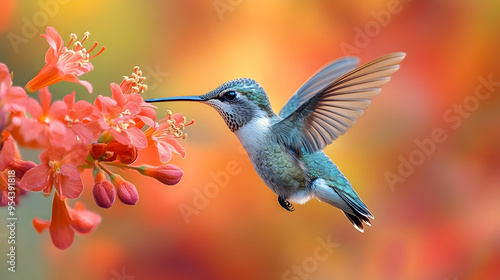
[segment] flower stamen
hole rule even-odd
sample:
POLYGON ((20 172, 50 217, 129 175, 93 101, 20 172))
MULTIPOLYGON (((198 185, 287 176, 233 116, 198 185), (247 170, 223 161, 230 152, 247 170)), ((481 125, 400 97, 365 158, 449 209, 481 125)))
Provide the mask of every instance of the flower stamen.
POLYGON ((138 66, 135 66, 133 71, 129 78, 129 76, 123 76, 124 79, 120 85, 120 87, 122 90, 123 94, 139 94, 144 92, 147 90, 147 86, 148 85, 144 84, 146 77, 142 76, 142 72, 138 66))
POLYGON ((86 31, 88 32, 84 32, 84 36, 81 41, 82 44, 90 35, 90 32, 86 31))
MULTIPOLYGON (((105 49, 105 47, 102 47, 100 51, 96 54, 90 57, 88 57, 89 60, 94 58, 101 54, 105 49)), ((95 45, 91 50, 93 50, 98 43, 96 42, 95 41, 95 45)), ((89 52, 90 53, 92 51, 89 51, 89 52)))
POLYGON ((70 40, 67 46, 65 47, 69 49, 69 45, 70 46, 72 42, 77 40, 77 35, 73 33, 71 33, 69 37, 70 37, 70 40))

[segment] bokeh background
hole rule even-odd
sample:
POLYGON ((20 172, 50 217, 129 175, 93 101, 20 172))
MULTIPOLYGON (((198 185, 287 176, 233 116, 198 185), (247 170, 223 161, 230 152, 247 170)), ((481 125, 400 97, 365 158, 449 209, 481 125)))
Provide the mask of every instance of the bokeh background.
MULTIPOLYGON (((7 272, 6 258, 7 248, 6 239, 0 238, 0 279, 292 279, 500 279, 500 67, 500 2, 493 0, 469 1, 444 0, 310 1, 290 0, 126 1, 51 0, 29 1, 0 0, 0 58, 14 73, 14 84, 22 86, 42 68, 47 44, 38 34, 44 33, 47 25, 54 26, 66 41, 70 33, 91 32, 88 48, 95 39, 107 50, 94 60, 95 70, 81 77, 95 85, 91 96, 80 85, 63 83, 50 87, 58 99, 76 89, 78 99, 93 100, 98 94, 110 95, 109 82, 118 82, 138 64, 148 78, 147 98, 204 93, 233 78, 252 77, 266 89, 274 109, 278 112, 292 93, 315 71, 330 60, 349 54, 359 56, 363 63, 394 50, 407 52, 407 57, 366 113, 350 131, 325 149, 351 182, 377 219, 363 234, 356 231, 339 211, 326 204, 312 201, 290 213, 280 207, 275 196, 258 177, 237 140, 214 110, 199 104, 160 104, 157 113, 163 117, 167 109, 182 113, 196 124, 187 128, 188 138, 182 142, 187 151, 185 160, 175 155, 171 161, 185 171, 184 179, 176 186, 166 187, 149 178, 126 176, 138 186, 141 200, 133 207, 117 203, 109 210, 97 208, 91 196, 91 180, 88 175, 82 199, 88 208, 101 214, 104 220, 93 235, 77 238, 69 249, 61 251, 52 246, 48 233, 38 235, 31 226, 32 217, 50 218, 51 200, 36 192, 26 196, 18 210, 18 260, 16 273, 7 272), (430 139, 435 129, 443 129, 446 140, 419 161, 416 141, 430 139), (412 154, 417 165, 396 181, 388 180, 412 154), (497 81, 479 90, 489 98, 481 101, 474 97, 481 78, 497 81), (321 239, 335 244, 331 251, 324 250, 321 239), (200 196, 208 191, 209 197, 204 201, 200 196), (193 210, 185 217, 181 209, 193 210)), ((36 151, 22 150, 25 158, 38 161, 36 151)), ((0 237, 6 237, 7 227, 0 226, 0 237)), ((5 221, 6 211, 0 209, 0 218, 5 221)), ((140 162, 151 162, 151 158, 143 156, 140 162)))

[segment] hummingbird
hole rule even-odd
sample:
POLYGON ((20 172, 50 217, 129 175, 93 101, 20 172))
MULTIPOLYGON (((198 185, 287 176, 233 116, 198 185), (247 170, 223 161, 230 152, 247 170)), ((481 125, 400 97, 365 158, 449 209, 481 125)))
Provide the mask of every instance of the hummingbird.
POLYGON ((192 101, 206 104, 214 108, 224 120, 229 129, 235 134, 245 149, 257 173, 265 183, 278 197, 279 205, 289 211, 294 211, 293 203, 303 204, 313 198, 339 208, 356 229, 363 232, 363 223, 371 226, 370 219, 375 219, 346 178, 330 158, 322 150, 348 130, 364 112, 373 98, 381 92, 381 87, 389 81, 392 74, 399 69, 399 64, 407 54, 399 52, 385 55, 360 66, 358 57, 345 57, 332 61, 313 74, 290 98, 278 115, 274 113, 264 88, 252 79, 242 78, 229 81, 204 95, 197 95, 147 99, 146 102, 192 101))

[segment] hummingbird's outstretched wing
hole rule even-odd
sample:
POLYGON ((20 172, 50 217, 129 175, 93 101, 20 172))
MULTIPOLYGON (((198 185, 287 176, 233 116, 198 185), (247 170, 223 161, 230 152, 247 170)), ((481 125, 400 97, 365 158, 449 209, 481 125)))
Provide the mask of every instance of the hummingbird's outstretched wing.
POLYGON ((344 74, 356 68, 359 64, 359 59, 356 57, 345 57, 332 61, 324 66, 310 77, 290 98, 279 113, 280 118, 286 118, 302 104, 322 90, 332 82, 344 74))
POLYGON ((362 65, 332 81, 314 95, 308 94, 302 94, 296 98, 300 100, 308 96, 307 100, 303 101, 296 109, 281 121, 273 125, 273 133, 278 141, 298 153, 304 152, 309 153, 322 149, 346 132, 364 112, 369 105, 372 98, 379 94, 382 86, 390 80, 390 75, 399 69, 399 64, 404 58, 406 54, 401 52, 386 55, 362 65))

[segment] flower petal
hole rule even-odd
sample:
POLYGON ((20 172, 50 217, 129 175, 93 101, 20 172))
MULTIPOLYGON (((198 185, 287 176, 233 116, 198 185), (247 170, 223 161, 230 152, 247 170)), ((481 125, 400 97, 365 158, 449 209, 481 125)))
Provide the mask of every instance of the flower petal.
POLYGON ((7 66, 3 63, 0 63, 0 99, 3 99, 5 94, 7 90, 12 84, 12 79, 7 66))
POLYGON ((147 138, 143 131, 136 127, 132 127, 125 130, 125 133, 129 136, 130 142, 132 145, 140 149, 148 146, 147 138))
POLYGON ((74 237, 74 231, 70 226, 72 222, 68 211, 65 199, 61 200, 58 194, 56 192, 53 199, 52 215, 51 222, 49 228, 52 241, 54 245, 58 248, 62 250, 66 249, 72 244, 74 237))
MULTIPOLYGON (((8 197, 8 193, 5 189, 5 191, 0 191, 0 207, 4 207, 7 206, 9 201, 10 201, 8 197)), ((1 182, 5 185, 7 185, 7 182, 1 182)), ((3 180, 5 181, 5 179, 1 178, 0 177, 0 181, 3 180)))
POLYGON ((159 154, 159 158, 162 163, 166 163, 166 162, 170 161, 170 160, 172 156, 172 152, 170 148, 172 146, 168 144, 163 142, 158 141, 156 144, 157 149, 159 154))
POLYGON ((29 170, 37 166, 34 162, 28 161, 23 161, 25 160, 15 158, 11 166, 15 171, 16 176, 17 178, 22 179, 25 173, 29 170))
POLYGON ((174 113, 172 116, 172 120, 173 118, 176 122, 177 123, 183 123, 184 121, 184 119, 183 114, 179 113, 174 113))
POLYGON ((73 229, 82 234, 89 234, 98 226, 102 219, 100 215, 91 211, 85 209, 82 203, 76 201, 75 209, 70 209, 70 214, 72 221, 71 225, 73 229))
POLYGON ((45 126, 32 118, 27 117, 23 117, 18 119, 20 123, 17 131, 13 131, 13 135, 16 141, 22 146, 28 146, 32 148, 39 148, 46 147, 48 142, 47 136, 44 132, 45 126))
POLYGON ((110 86, 112 93, 112 99, 116 101, 119 106, 122 107, 126 104, 127 100, 122 91, 120 87, 120 86, 115 83, 111 83, 110 86))
POLYGON ((77 145, 73 147, 70 151, 63 151, 62 155, 62 159, 61 162, 66 163, 71 163, 74 167, 79 166, 79 165, 84 163, 88 154, 88 146, 84 144, 80 145, 77 145))
POLYGON ((168 162, 171 159, 172 151, 178 154, 183 158, 187 155, 186 154, 184 147, 172 136, 168 136, 172 138, 164 138, 160 140, 156 143, 157 148, 159 153, 160 161, 164 163, 168 162))
MULTIPOLYGON (((64 43, 61 37, 55 29, 55 28, 51 27, 47 27, 46 30, 46 34, 41 34, 42 37, 46 38, 47 41, 50 47, 50 48, 47 53, 51 52, 53 54, 57 54, 58 51, 63 48, 64 43)), ((48 63, 52 62, 54 59, 53 55, 46 55, 45 62, 48 63)))
POLYGON ((65 102, 60 100, 56 100, 50 107, 47 112, 47 114, 51 120, 56 119, 64 120, 64 117, 68 115, 68 108, 65 102))
POLYGON ((50 107, 51 101, 52 96, 48 89, 48 87, 44 87, 39 90, 39 96, 40 102, 42 109, 42 111, 46 113, 48 112, 50 107))
MULTIPOLYGON (((66 81, 76 83, 81 85, 85 87, 89 93, 91 93, 93 92, 93 88, 91 83, 90 82, 78 79, 76 75, 72 74, 67 74, 62 76, 62 79, 66 81)), ((88 62, 89 64, 91 63, 89 62, 88 62)))
POLYGON ((16 149, 14 139, 13 141, 12 137, 8 137, 2 144, 3 144, 0 149, 0 172, 3 171, 14 161, 15 157, 15 153, 16 149))
POLYGON ((118 106, 116 101, 106 96, 99 95, 95 100, 94 103, 94 107, 98 109, 103 115, 108 116, 113 116, 121 111, 121 108, 118 106))
POLYGON ((66 104, 69 110, 70 108, 70 111, 73 107, 75 103, 75 91, 74 91, 70 94, 66 95, 63 99, 63 100, 66 104))
POLYGON ((27 171, 24 175, 21 181, 22 187, 28 190, 33 191, 40 191, 47 187, 51 182, 51 175, 48 166, 42 163, 35 167, 27 171))
POLYGON ((35 217, 32 221, 34 227, 37 232, 41 234, 44 231, 49 228, 50 224, 50 221, 40 219, 35 217))
POLYGON ((87 126, 80 124, 75 124, 77 125, 73 125, 71 131, 80 139, 82 143, 89 144, 92 142, 93 136, 94 135, 91 130, 87 128, 87 126))
POLYGON ((66 126, 58 120, 52 120, 49 124, 49 129, 45 130, 45 134, 49 141, 51 146, 58 149, 62 148, 63 150, 70 151, 74 148, 78 141, 75 134, 66 126))
MULTIPOLYGON (((60 71, 56 64, 52 63, 51 64, 47 64, 41 69, 39 73, 26 84, 25 89, 29 93, 36 91, 44 87, 46 87, 62 81, 62 77, 61 76, 60 71)), ((49 50, 47 53, 51 52, 49 50)))
POLYGON ((79 197, 83 189, 83 184, 81 179, 80 174, 76 167, 71 164, 63 164, 60 169, 62 175, 60 179, 60 184, 59 188, 62 192, 61 196, 66 197, 72 199, 79 197))
POLYGON ((154 126, 154 121, 156 117, 156 112, 153 108, 147 107, 141 107, 141 111, 139 116, 138 117, 149 126, 154 126))
POLYGON ((76 117, 81 120, 83 120, 89 117, 93 114, 95 109, 93 108, 92 104, 84 100, 79 100, 71 107, 70 108, 68 104, 68 108, 73 110, 74 112, 75 117, 76 117))
POLYGON ((131 140, 128 134, 123 131, 118 132, 118 131, 113 128, 112 127, 109 131, 115 140, 120 143, 127 146, 130 145, 131 145, 131 140))
POLYGON ((148 125, 148 126, 153 128, 158 126, 157 122, 156 124, 155 122, 153 118, 152 120, 152 118, 139 115, 137 117, 147 125, 148 125))
POLYGON ((68 164, 63 164, 61 167, 61 174, 68 177, 69 180, 76 180, 80 179, 80 173, 76 167, 72 164, 66 163, 68 164))

